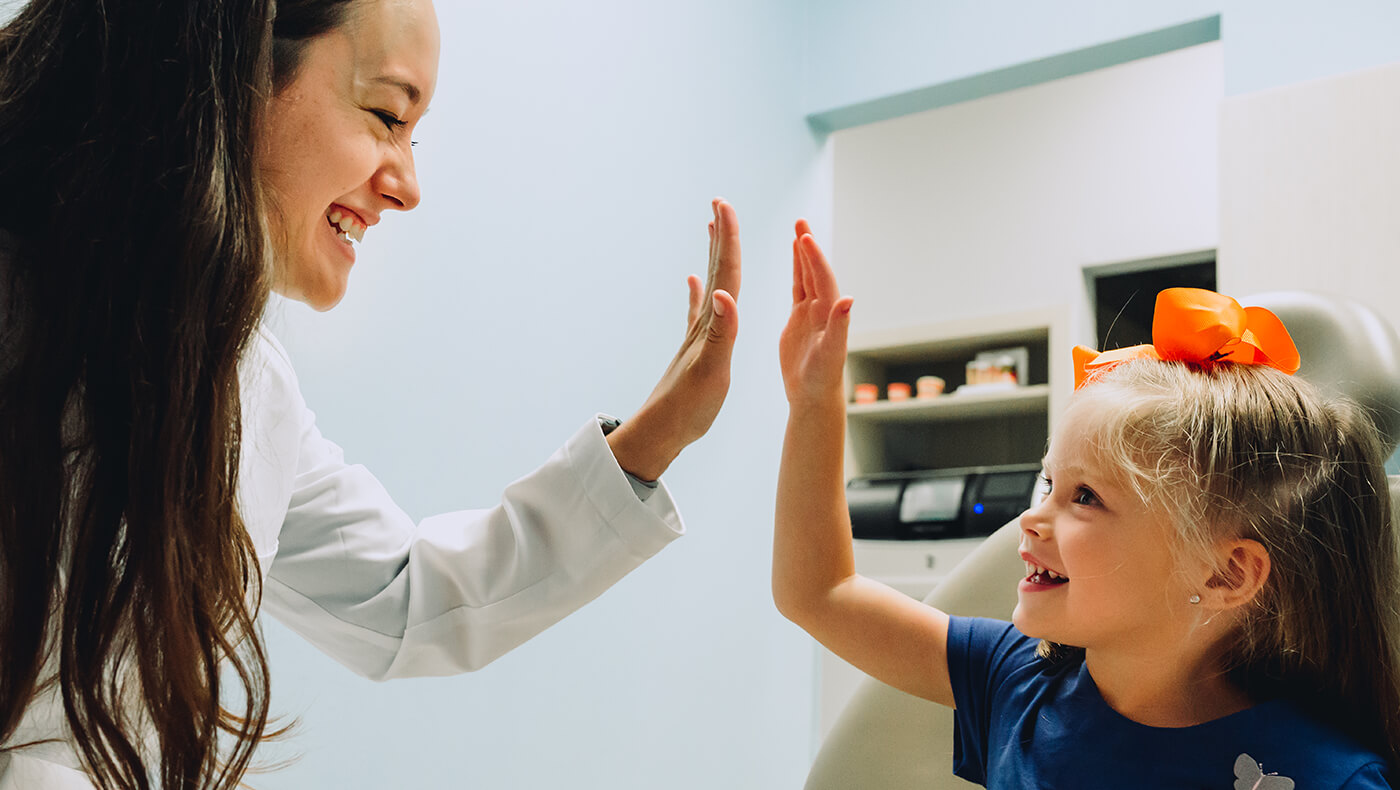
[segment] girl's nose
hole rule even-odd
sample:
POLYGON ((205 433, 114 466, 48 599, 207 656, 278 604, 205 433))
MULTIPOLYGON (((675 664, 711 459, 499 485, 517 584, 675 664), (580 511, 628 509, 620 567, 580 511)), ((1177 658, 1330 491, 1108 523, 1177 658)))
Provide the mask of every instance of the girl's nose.
POLYGON ((1023 534, 1037 538, 1043 538, 1048 535, 1050 522, 1045 512, 1045 503, 1041 501, 1034 504, 1022 513, 1019 519, 1019 526, 1023 534))

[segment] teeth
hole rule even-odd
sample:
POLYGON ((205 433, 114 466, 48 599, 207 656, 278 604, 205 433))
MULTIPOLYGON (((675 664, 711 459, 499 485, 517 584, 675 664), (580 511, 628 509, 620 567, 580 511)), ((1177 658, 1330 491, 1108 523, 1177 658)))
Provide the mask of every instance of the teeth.
POLYGON ((1028 576, 1040 575, 1052 579, 1068 579, 1064 575, 1045 567, 1027 562, 1026 567, 1028 576))
POLYGON ((334 226, 339 228, 337 235, 342 241, 352 240, 356 242, 362 242, 366 227, 355 215, 338 209, 333 209, 327 216, 328 221, 334 226))

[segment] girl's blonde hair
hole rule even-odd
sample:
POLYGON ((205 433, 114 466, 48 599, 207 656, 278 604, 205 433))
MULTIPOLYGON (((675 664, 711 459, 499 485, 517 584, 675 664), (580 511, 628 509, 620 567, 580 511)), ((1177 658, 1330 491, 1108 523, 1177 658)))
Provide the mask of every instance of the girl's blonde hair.
POLYGON ((1222 579, 1227 578, 1214 547, 1222 539, 1249 538, 1265 546, 1272 564, 1267 582, 1239 616, 1238 636, 1228 649, 1226 671, 1254 699, 1286 698, 1400 765, 1400 619, 1395 602, 1400 592, 1400 561, 1379 434, 1362 409, 1349 401, 1325 397, 1306 381, 1263 366, 1219 364, 1205 366, 1144 360, 1126 363, 1097 374, 1075 398, 1092 398, 1089 406, 1106 405, 1090 439, 1148 505, 1170 515, 1178 531, 1181 557, 1214 563, 1222 579))

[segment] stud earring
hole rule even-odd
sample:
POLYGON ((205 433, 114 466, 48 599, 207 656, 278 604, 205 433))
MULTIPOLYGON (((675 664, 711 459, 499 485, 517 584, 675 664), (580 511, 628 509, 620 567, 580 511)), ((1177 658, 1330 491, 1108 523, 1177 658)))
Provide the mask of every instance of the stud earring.
POLYGON ((1192 594, 1189 599, 1189 602, 1194 605, 1195 604, 1199 604, 1202 600, 1200 594, 1192 594))

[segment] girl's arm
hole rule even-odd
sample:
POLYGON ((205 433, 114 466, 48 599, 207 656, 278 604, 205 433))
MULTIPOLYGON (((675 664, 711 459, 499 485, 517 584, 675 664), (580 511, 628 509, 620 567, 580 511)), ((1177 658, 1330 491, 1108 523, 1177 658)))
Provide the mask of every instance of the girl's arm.
POLYGON ((805 221, 797 222, 794 245, 793 310, 780 340, 780 359, 790 412, 779 474, 774 547, 773 592, 778 610, 839 656, 870 675, 898 689, 941 704, 954 705, 946 658, 948 616, 884 585, 856 574, 842 468, 846 408, 842 380, 851 297, 840 297, 832 271, 805 221))

